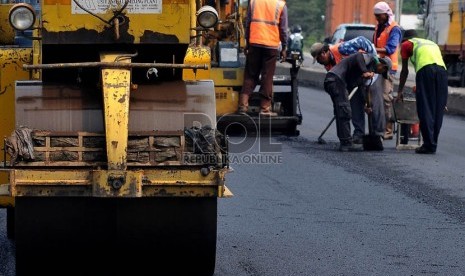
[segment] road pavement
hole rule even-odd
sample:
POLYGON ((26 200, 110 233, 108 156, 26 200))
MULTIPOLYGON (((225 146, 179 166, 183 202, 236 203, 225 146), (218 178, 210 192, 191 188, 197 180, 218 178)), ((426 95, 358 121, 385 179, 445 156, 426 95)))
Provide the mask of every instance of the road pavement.
MULTIPOLYGON (((235 171, 227 176, 227 184, 234 194, 233 198, 220 200, 217 263, 216 276, 260 276, 303 275, 307 276, 348 275, 465 275, 465 238, 465 190, 463 186, 464 173, 463 169, 465 142, 460 137, 465 122, 463 117, 446 115, 440 139, 440 147, 436 155, 419 155, 410 150, 396 150, 394 140, 385 141, 385 150, 381 152, 342 153, 337 151, 337 138, 334 123, 325 135, 326 145, 317 144, 317 137, 332 116, 332 104, 329 96, 321 89, 299 87, 300 99, 303 115, 303 123, 299 128, 302 135, 293 138, 281 137, 271 142, 282 144, 282 163, 257 164, 243 163, 232 164, 235 171)), ((255 148, 239 156, 256 153, 255 148)))
MULTIPOLYGON (((254 143, 254 147, 245 152, 236 151, 237 144, 242 140, 236 137, 231 147, 234 172, 226 175, 226 183, 234 194, 233 198, 219 199, 218 211, 217 259, 215 276, 256 276, 409 275, 465 275, 465 192, 464 185, 465 141, 461 139, 465 121, 463 117, 446 115, 440 139, 440 146, 436 155, 417 155, 411 150, 396 150, 394 140, 385 141, 385 150, 381 152, 338 152, 335 124, 327 131, 324 137, 328 144, 317 144, 317 137, 333 115, 330 97, 322 89, 299 87, 301 108, 303 113, 303 123, 300 127, 301 137, 280 137, 254 143), (279 151, 274 153, 259 152, 263 142, 279 145, 279 151)), ((5 210, 0 210, 0 276, 15 276, 15 245, 5 236, 5 210)), ((125 256, 116 256, 114 266, 125 256)))

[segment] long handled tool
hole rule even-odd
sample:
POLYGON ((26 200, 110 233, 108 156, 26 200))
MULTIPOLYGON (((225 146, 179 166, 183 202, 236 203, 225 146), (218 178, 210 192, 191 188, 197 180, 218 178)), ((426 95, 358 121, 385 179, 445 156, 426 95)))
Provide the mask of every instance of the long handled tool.
POLYGON ((363 149, 366 151, 381 151, 384 149, 383 146, 382 141, 380 136, 376 135, 373 126, 373 113, 372 98, 370 86, 371 88, 371 81, 370 84, 364 86, 362 90, 364 94, 366 103, 366 111, 368 119, 368 128, 369 134, 363 136, 363 149))
MULTIPOLYGON (((326 144, 326 141, 322 138, 325 133, 334 121, 336 118, 335 114, 328 124, 322 132, 318 138, 318 143, 321 144, 326 144)), ((356 92, 358 88, 359 87, 355 87, 350 93, 348 97, 349 101, 350 101, 353 96, 356 92)))

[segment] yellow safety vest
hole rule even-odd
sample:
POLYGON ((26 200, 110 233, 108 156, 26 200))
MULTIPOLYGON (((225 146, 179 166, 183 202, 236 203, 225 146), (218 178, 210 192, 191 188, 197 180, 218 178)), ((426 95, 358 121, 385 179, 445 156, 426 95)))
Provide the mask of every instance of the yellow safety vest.
POLYGON ((415 68, 415 72, 417 72, 422 68, 427 65, 436 64, 445 68, 446 70, 446 67, 442 57, 442 54, 438 45, 431 41, 426 39, 414 38, 408 40, 413 43, 413 54, 410 59, 415 68))
POLYGON ((279 20, 285 4, 285 2, 281 0, 253 0, 251 3, 251 18, 250 23, 249 44, 258 44, 278 48, 280 43, 279 20))

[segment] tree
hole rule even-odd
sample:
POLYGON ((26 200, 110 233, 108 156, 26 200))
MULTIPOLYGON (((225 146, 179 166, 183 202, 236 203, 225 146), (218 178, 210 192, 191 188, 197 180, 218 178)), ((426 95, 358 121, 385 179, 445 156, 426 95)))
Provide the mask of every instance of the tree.
POLYGON ((419 9, 419 2, 421 1, 415 0, 403 0, 402 14, 417 14, 419 9))
POLYGON ((322 15, 325 15, 326 4, 326 0, 314 0, 310 1, 306 0, 288 0, 287 2, 289 22, 289 27, 299 24, 302 28, 306 43, 304 45, 311 45, 310 42, 319 41, 323 40, 324 32, 324 20, 322 19, 322 15))

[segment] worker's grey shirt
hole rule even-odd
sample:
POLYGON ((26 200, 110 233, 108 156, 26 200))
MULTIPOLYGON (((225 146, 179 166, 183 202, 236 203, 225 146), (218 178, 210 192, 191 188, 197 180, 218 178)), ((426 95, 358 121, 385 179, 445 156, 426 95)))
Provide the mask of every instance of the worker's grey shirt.
POLYGON ((346 85, 347 89, 350 91, 355 87, 361 85, 363 80, 361 76, 364 72, 374 71, 374 58, 369 55, 361 53, 356 53, 346 58, 342 59, 340 63, 333 67, 328 73, 338 76, 346 85))

